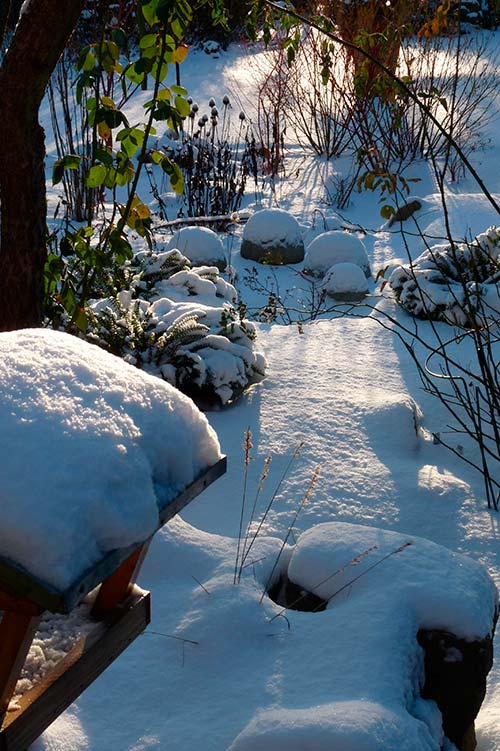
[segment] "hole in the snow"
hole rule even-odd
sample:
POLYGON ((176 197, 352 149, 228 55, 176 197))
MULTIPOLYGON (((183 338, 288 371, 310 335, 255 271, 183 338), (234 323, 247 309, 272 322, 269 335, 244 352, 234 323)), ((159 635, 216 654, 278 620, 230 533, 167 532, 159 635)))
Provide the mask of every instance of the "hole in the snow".
POLYGON ((269 597, 280 606, 289 609, 305 612, 320 612, 325 610, 328 602, 313 593, 306 590, 290 580, 286 574, 282 574, 271 586, 268 591, 269 597))

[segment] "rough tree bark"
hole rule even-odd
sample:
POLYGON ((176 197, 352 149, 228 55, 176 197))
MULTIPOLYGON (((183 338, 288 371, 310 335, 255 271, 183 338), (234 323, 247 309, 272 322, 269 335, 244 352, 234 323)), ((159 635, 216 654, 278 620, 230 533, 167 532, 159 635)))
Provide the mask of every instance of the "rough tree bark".
POLYGON ((2 138, 0 149, 0 330, 4 331, 41 325, 42 318, 43 284, 43 271, 46 258, 46 235, 45 151, 44 132, 38 121, 38 112, 48 81, 80 15, 85 0, 30 0, 24 6, 9 47, 0 66, 0 131, 2 138))

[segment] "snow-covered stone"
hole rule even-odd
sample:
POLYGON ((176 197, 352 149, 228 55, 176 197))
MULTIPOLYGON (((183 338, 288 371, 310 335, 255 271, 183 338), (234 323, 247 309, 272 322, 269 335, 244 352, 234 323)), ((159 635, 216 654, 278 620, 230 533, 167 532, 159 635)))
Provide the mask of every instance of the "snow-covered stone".
POLYGON ((366 276, 362 269, 356 264, 349 262, 341 262, 331 267, 325 274, 323 285, 327 294, 337 300, 342 301, 359 301, 363 299, 368 291, 368 285, 366 276))
POLYGON ((321 278, 334 265, 340 263, 352 263, 358 265, 363 271, 367 278, 371 275, 370 263, 363 242, 353 234, 336 230, 323 233, 315 238, 307 248, 304 261, 304 271, 310 275, 321 278))
POLYGON ((194 266, 216 266, 220 270, 224 270, 227 264, 221 239, 213 230, 205 227, 196 227, 183 227, 174 234, 166 247, 167 251, 178 249, 194 266))
POLYGON ((61 590, 67 587, 110 550, 147 539, 157 528, 159 507, 165 505, 221 456, 216 434, 193 402, 172 386, 133 367, 105 351, 68 334, 45 329, 27 330, 0 334, 0 399, 2 418, 0 442, 0 554, 27 569, 32 574, 61 590))
POLYGON ((299 223, 290 213, 280 209, 273 208, 259 211, 251 216, 244 228, 241 249, 241 257, 262 263, 279 264, 292 264, 301 262, 304 257, 304 244, 299 223))

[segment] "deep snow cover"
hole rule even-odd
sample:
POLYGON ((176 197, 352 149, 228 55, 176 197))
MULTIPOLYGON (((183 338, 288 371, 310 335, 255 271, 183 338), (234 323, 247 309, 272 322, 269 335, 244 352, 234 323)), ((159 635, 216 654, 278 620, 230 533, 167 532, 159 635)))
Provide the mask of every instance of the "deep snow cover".
MULTIPOLYGON (((401 621, 401 647, 416 658, 411 683, 381 687, 375 701, 352 698, 343 688, 344 679, 361 661, 346 660, 342 674, 331 669, 332 653, 340 662, 353 639, 352 619, 346 618, 332 641, 335 608, 319 614, 289 612, 269 623, 280 609, 264 595, 263 586, 316 465, 322 466, 319 482, 293 528, 290 541, 317 525, 334 520, 396 531, 405 539, 420 536, 484 564, 497 585, 500 581, 499 515, 487 509, 480 477, 459 458, 471 450, 461 435, 451 435, 458 454, 453 456, 431 436, 447 428, 448 414, 422 389, 413 364, 399 341, 375 321, 384 309, 406 323, 412 320, 392 303, 372 294, 363 320, 336 318, 293 326, 257 324, 257 340, 269 363, 269 375, 230 409, 208 415, 228 456, 228 473, 155 537, 139 583, 153 595, 153 621, 150 627, 33 746, 33 751, 146 751, 179 747, 187 751, 226 751, 235 742, 263 751, 260 734, 277 749, 303 749, 305 735, 315 751, 330 751, 332 734, 343 732, 342 751, 370 751, 375 735, 388 751, 405 750, 406 736, 401 739, 401 695, 406 689, 412 697, 420 658, 406 621, 401 621), (263 511, 299 440, 305 444, 280 491, 239 586, 232 585, 243 484, 243 433, 250 426, 253 445, 248 494, 251 501, 266 457, 273 456, 257 516, 263 511), (138 689, 128 696, 124 688, 133 684, 138 689)), ((411 163, 406 174, 420 178, 421 211, 401 227, 383 225, 374 193, 353 194, 350 206, 341 216, 331 204, 343 164, 304 157, 304 150, 293 144, 287 154, 287 178, 267 186, 262 196, 246 195, 247 209, 279 207, 290 211, 300 222, 306 244, 321 232, 346 228, 364 242, 374 276, 383 268, 404 264, 426 250, 417 230, 425 232, 431 244, 447 239, 441 199, 428 164, 411 163)), ((232 47, 216 59, 192 50, 183 68, 184 80, 195 100, 202 102, 231 86, 248 100, 255 92, 249 58, 263 56, 259 48, 232 47)), ((450 223, 455 237, 473 237, 499 220, 469 177, 444 186, 450 223)), ((490 674, 488 695, 476 723, 479 751, 500 751, 500 668, 497 661, 490 674)), ((311 301, 311 287, 296 276, 299 269, 258 268, 258 279, 293 304, 297 319, 311 301)), ((242 227, 237 227, 224 243, 242 299, 255 314, 267 304, 267 292, 245 284, 252 267, 238 253, 242 227)), ((431 703, 415 701, 409 743, 419 742, 418 751, 435 750, 441 731, 440 716, 431 703)), ((489 188, 498 193, 498 132, 493 133, 491 150, 474 152, 473 158, 489 188)), ((384 624, 368 615, 371 651, 364 650, 359 657, 377 665, 384 624)), ((474 351, 463 339, 457 354, 466 362, 473 360, 474 351)), ((141 107, 131 102, 130 120, 140 121, 141 107)), ((433 336, 428 322, 418 322, 423 336, 433 336)), ((487 37, 493 50, 498 44, 498 34, 487 37)), ((451 327, 437 323, 444 339, 451 327)), ((170 196, 173 217, 179 204, 170 196)), ((51 205, 54 209, 58 196, 51 192, 51 205)))
POLYGON ((122 360, 68 334, 42 329, 0 334, 0 399, 2 406, 1 455, 9 458, 0 467, 0 553, 46 582, 63 590, 109 550, 145 540, 158 527, 158 507, 166 504, 220 457, 218 440, 204 417, 191 401, 169 385, 126 364, 122 360))

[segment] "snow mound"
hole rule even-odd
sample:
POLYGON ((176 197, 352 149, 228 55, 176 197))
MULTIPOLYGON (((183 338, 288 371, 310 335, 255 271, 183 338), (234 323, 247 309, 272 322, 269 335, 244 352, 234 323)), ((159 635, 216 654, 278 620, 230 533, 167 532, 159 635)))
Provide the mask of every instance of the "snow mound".
POLYGON ((211 229, 203 227, 184 227, 175 233, 166 247, 167 252, 173 249, 178 249, 194 265, 198 265, 217 266, 220 270, 224 270, 227 265, 222 242, 218 235, 211 229))
POLYGON ((252 215, 245 226, 242 237, 242 242, 240 252, 242 258, 253 260, 260 263, 283 264, 292 264, 301 262, 304 257, 304 245, 300 225, 292 215, 283 210, 274 208, 259 211, 252 215))
POLYGON ((271 709, 258 712, 230 747, 229 751, 300 751, 335 751, 368 751, 396 749, 403 751, 414 749, 429 751, 435 747, 430 745, 425 728, 414 728, 405 723, 400 716, 378 703, 364 700, 352 700, 301 709, 271 709))
POLYGON ((281 209, 271 208, 273 209, 264 209, 253 214, 245 225, 243 233, 243 239, 253 243, 271 248, 284 244, 291 245, 296 244, 301 242, 302 238, 300 227, 296 219, 289 213, 281 209))
POLYGON ((444 736, 441 715, 435 702, 424 700, 420 694, 424 676, 422 652, 416 638, 419 629, 436 629, 450 632, 466 640, 483 639, 491 635, 498 606, 498 596, 494 583, 484 568, 473 560, 421 538, 376 528, 339 522, 316 525, 301 535, 294 547, 285 552, 282 568, 299 588, 315 594, 328 602, 326 610, 321 613, 299 613, 295 610, 280 608, 272 620, 276 630, 280 615, 285 615, 292 636, 287 639, 288 649, 279 656, 280 671, 286 672, 287 683, 280 702, 262 703, 230 747, 230 751, 326 751, 332 749, 347 751, 437 751, 454 748, 444 736))
POLYGON ((307 246, 304 262, 304 271, 316 277, 323 277, 332 266, 339 263, 351 263, 359 266, 368 278, 371 274, 369 260, 363 242, 353 234, 346 232, 332 230, 319 235, 307 246))
POLYGON ((118 358, 69 334, 41 329, 0 334, 0 395, 3 417, 0 452, 3 459, 0 470, 0 553, 51 585, 64 590, 108 551, 146 539, 158 526, 158 507, 167 503, 220 457, 219 441, 207 421, 191 400, 169 385, 123 362, 118 358))
POLYGON ((415 614, 419 628, 440 629, 450 631, 460 638, 471 640, 487 636, 490 632, 498 602, 496 587, 484 567, 475 561, 422 538, 366 526, 339 522, 326 523, 315 526, 301 535, 292 554, 288 568, 288 576, 292 581, 329 602, 328 608, 355 606, 360 599, 372 601, 376 610, 381 607, 376 602, 392 603, 391 610, 396 618, 398 608, 409 609, 415 614), (372 566, 388 556, 379 566, 372 566))
POLYGON ((356 264, 349 262, 341 262, 331 267, 325 274, 323 285, 327 294, 337 300, 358 300, 363 299, 368 291, 368 285, 366 276, 362 269, 356 264))

